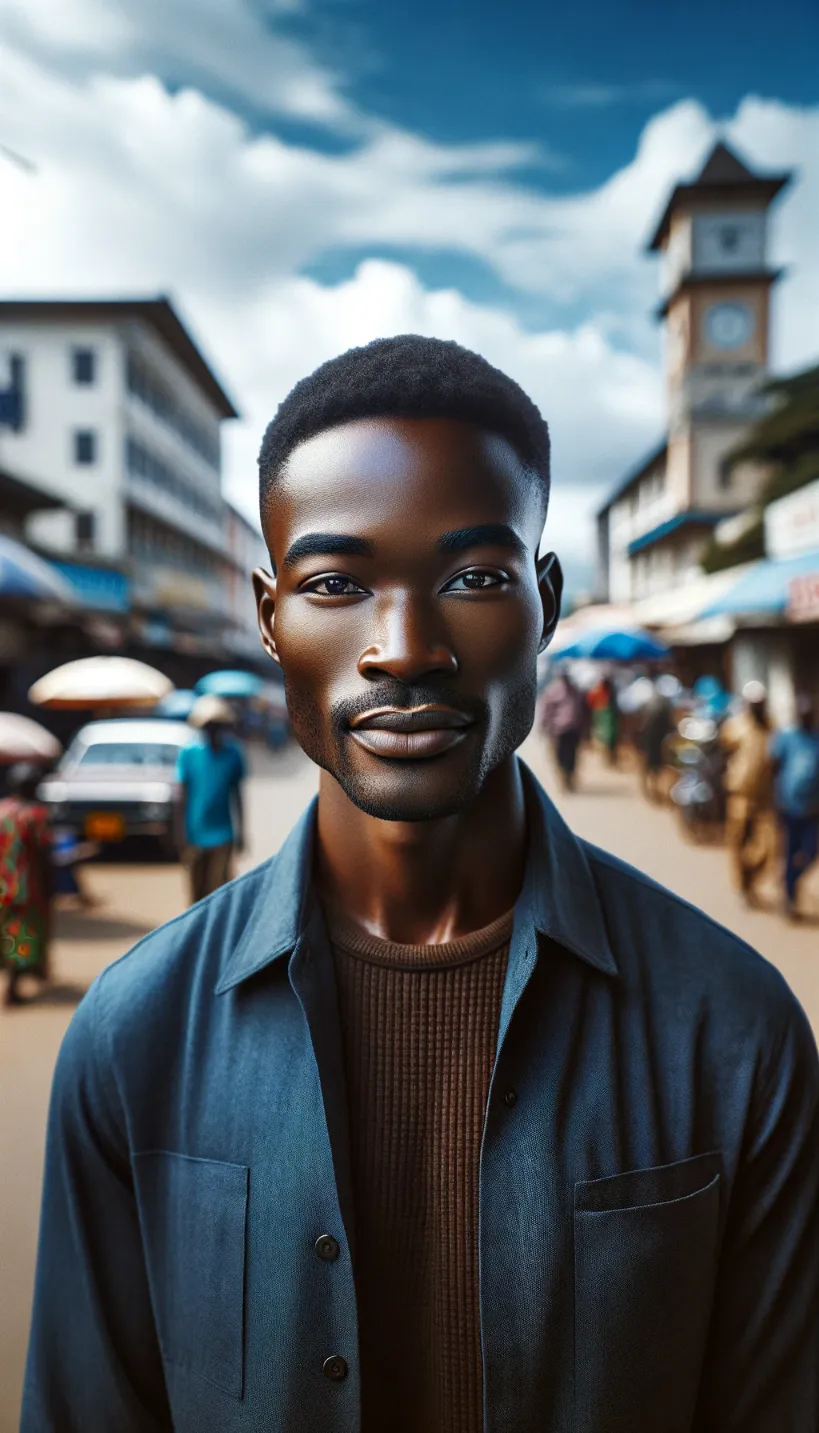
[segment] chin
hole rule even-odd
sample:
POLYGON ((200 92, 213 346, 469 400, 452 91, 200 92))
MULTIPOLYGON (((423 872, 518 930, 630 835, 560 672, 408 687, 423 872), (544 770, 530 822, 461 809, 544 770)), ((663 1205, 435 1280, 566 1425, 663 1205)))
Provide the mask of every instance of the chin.
POLYGON ((409 762, 389 763, 389 770, 366 772, 346 770, 332 773, 352 803, 365 814, 380 820, 395 822, 416 822, 438 820, 458 814, 474 800, 480 791, 482 780, 479 772, 444 772, 437 761, 423 762, 408 771, 409 762))

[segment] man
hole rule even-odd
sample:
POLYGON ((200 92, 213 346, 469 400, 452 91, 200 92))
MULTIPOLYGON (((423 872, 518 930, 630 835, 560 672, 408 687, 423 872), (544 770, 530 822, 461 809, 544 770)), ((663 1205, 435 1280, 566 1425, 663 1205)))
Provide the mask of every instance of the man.
POLYGON ((746 683, 742 689, 743 709, 725 722, 721 730, 720 741, 727 760, 724 782, 726 797, 726 841, 731 866, 739 892, 749 906, 756 903, 756 885, 771 858, 773 842, 772 803, 772 766, 769 748, 771 732, 767 714, 767 690, 761 682, 754 680, 746 683))
POLYGON ((550 482, 547 426, 516 384, 459 346, 406 335, 342 355, 295 388, 268 429, 260 459, 263 522, 274 574, 255 573, 263 646, 283 670, 294 734, 321 769, 319 795, 278 856, 153 935, 99 978, 73 1020, 55 1077, 23 1432, 212 1433, 660 1433, 806 1433, 818 1424, 819 1070, 807 1021, 779 973, 730 934, 615 858, 576 840, 515 753, 535 718, 537 656, 556 628, 562 576, 554 555, 538 556, 550 482))
POLYGON ((813 702, 808 694, 800 693, 796 702, 797 725, 775 734, 771 741, 770 750, 776 777, 776 806, 783 831, 785 851, 784 878, 786 914, 793 919, 798 915, 797 896, 799 882, 816 859, 819 842, 819 731, 815 728, 813 702))
POLYGON ((550 741, 564 791, 573 791, 578 750, 583 736, 586 719, 586 707, 584 697, 573 682, 569 673, 561 671, 548 685, 541 700, 541 719, 543 728, 550 741))
POLYGON ((178 757, 177 774, 179 793, 178 823, 182 842, 186 847, 191 903, 197 903, 229 881, 232 852, 244 848, 242 786, 245 770, 241 749, 231 736, 233 713, 227 703, 215 696, 205 695, 193 707, 189 721, 203 733, 203 741, 182 748, 178 757))
POLYGON ((658 801, 662 796, 661 780, 664 764, 667 759, 666 740, 674 730, 673 712, 670 693, 676 690, 676 678, 666 675, 660 677, 652 684, 651 695, 639 712, 636 743, 642 755, 642 779, 643 789, 649 800, 658 801))

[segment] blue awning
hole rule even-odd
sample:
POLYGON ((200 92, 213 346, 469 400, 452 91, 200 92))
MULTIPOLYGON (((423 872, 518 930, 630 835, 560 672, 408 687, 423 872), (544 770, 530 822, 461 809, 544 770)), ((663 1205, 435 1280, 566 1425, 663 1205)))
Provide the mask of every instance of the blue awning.
POLYGON ((701 618, 731 614, 735 615, 772 614, 783 612, 787 609, 789 584, 792 578, 819 571, 819 549, 784 559, 764 559, 743 574, 729 590, 700 613, 701 618))
POLYGON ((723 511, 716 513, 712 511, 702 511, 694 509, 675 515, 631 541, 628 546, 628 555, 632 556, 662 540, 682 528, 694 526, 713 528, 725 519, 734 515, 733 511, 723 511))
POLYGON ((84 608, 99 611, 125 613, 130 608, 130 586, 127 576, 115 569, 52 560, 52 565, 68 583, 75 594, 77 600, 84 608))

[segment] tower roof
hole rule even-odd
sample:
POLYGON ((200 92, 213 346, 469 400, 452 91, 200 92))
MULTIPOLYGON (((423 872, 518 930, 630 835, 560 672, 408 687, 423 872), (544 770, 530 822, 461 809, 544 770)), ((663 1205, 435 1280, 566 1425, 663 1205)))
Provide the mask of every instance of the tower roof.
POLYGON ((663 247, 667 238, 672 215, 677 209, 694 207, 699 203, 723 197, 728 203, 740 200, 755 200, 767 207, 792 178, 792 171, 775 174, 756 174, 722 141, 715 144, 698 176, 691 183, 677 184, 673 190, 657 227, 647 247, 649 251, 657 251, 663 247))

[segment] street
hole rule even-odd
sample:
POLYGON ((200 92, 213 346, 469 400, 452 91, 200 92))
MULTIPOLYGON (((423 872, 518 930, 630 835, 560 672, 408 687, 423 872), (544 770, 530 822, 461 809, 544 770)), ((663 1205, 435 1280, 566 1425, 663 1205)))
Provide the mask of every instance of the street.
MULTIPOLYGON (((0 1222, 0 1433, 16 1430, 28 1325, 34 1262, 45 1120, 52 1070, 61 1039, 79 996, 96 974, 155 926, 185 908, 185 882, 180 867, 160 864, 131 865, 108 863, 86 868, 86 885, 99 904, 86 912, 58 912, 51 991, 30 1007, 0 1012, 0 1077, 4 1094, 0 1110, 0 1167, 3 1171, 0 1222)), ((704 909, 756 947, 784 973, 819 1033, 819 883, 816 870, 805 896, 810 919, 791 926, 777 912, 774 889, 760 911, 746 910, 729 885, 725 851, 716 846, 693 846, 683 841, 671 812, 650 806, 639 794, 633 772, 609 772, 590 754, 581 761, 578 793, 556 798, 571 827, 579 834, 611 850, 704 909)), ((245 870, 276 850, 316 787, 316 769, 292 747, 280 756, 257 756, 247 796, 249 849, 239 864, 245 870)), ((542 741, 531 737, 522 753, 554 795, 555 783, 542 741)))

